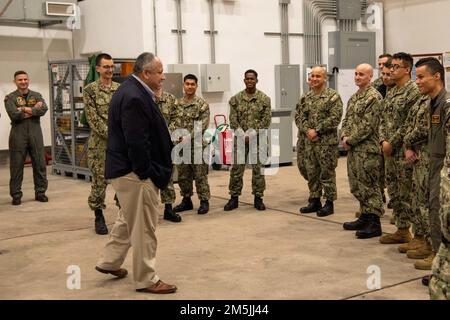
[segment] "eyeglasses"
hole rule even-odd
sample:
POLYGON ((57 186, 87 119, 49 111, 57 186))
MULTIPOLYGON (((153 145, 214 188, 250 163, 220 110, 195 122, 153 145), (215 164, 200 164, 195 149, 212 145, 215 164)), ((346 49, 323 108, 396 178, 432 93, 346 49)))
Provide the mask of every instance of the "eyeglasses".
POLYGON ((104 65, 100 67, 104 68, 102 69, 108 70, 112 70, 116 67, 113 65, 104 65))
POLYGON ((400 68, 407 68, 404 66, 402 66, 398 64, 392 64, 389 69, 392 70, 396 70, 400 68))

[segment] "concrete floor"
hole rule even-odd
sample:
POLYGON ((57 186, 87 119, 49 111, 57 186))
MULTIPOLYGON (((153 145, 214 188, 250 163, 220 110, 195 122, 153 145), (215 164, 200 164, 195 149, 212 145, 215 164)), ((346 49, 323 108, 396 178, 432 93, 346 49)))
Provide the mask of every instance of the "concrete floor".
MULTIPOLYGON (((49 174, 48 204, 34 201, 31 167, 26 167, 23 188, 24 194, 22 206, 11 206, 8 187, 9 169, 5 166, 0 166, 0 299, 253 299, 429 299, 427 287, 421 286, 420 278, 428 273, 414 269, 412 260, 397 252, 397 245, 380 245, 377 238, 362 240, 355 239, 354 232, 342 230, 342 222, 353 220, 358 204, 349 191, 346 170, 346 157, 340 157, 337 171, 338 199, 335 203, 335 215, 319 219, 313 214, 300 216, 298 209, 308 201, 307 186, 295 166, 281 167, 276 175, 268 176, 265 203, 268 210, 259 213, 252 207, 251 170, 245 172, 244 190, 237 210, 225 214, 223 208, 228 198, 228 171, 212 171, 209 176, 211 188, 210 214, 198 216, 194 210, 183 214, 183 223, 175 224, 162 219, 162 205, 160 223, 157 230, 158 239, 157 270, 162 280, 178 286, 177 293, 170 295, 158 295, 135 293, 131 273, 127 278, 118 280, 94 271, 99 253, 109 237, 96 235, 93 229, 93 218, 86 201, 91 185, 85 181, 49 174), (69 290, 66 285, 69 275, 66 271, 69 265, 78 265, 81 271, 81 289, 69 290), (373 264, 381 269, 381 289, 368 289, 368 268, 373 264)), ((113 189, 108 187, 106 217, 109 228, 113 225, 117 212, 113 199, 113 189)), ((383 232, 392 232, 396 228, 389 224, 390 209, 382 219, 383 232)), ((123 265, 131 271, 131 251, 123 265)), ((198 200, 194 198, 194 205, 198 208, 198 200)))

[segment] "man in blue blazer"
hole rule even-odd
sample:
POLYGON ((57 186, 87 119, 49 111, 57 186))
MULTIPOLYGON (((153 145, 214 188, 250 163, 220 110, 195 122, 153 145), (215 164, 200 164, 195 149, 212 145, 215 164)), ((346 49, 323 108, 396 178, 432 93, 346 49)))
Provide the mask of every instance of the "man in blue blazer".
POLYGON ((127 276, 127 270, 121 268, 129 248, 133 246, 133 273, 136 291, 151 293, 172 293, 176 291, 176 286, 167 284, 160 280, 155 270, 155 262, 157 243, 155 232, 159 214, 159 189, 163 189, 168 185, 172 171, 171 150, 173 146, 165 121, 155 102, 155 92, 161 88, 164 77, 162 61, 151 53, 144 52, 137 58, 132 75, 122 84, 112 98, 108 116, 108 141, 106 157, 105 178, 109 179, 117 195, 121 205, 117 220, 110 234, 110 238, 103 251, 95 270, 104 273, 108 273, 120 278, 127 276))

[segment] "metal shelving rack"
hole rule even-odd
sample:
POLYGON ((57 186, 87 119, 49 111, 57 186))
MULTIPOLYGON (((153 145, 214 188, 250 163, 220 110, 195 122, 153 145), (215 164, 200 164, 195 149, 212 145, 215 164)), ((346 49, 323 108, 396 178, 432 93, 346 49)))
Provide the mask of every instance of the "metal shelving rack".
MULTIPOLYGON (((52 144, 52 172, 55 174, 69 176, 76 178, 82 178, 88 181, 91 179, 91 174, 87 164, 87 145, 90 132, 90 128, 81 124, 80 117, 84 109, 83 96, 84 81, 89 71, 89 63, 87 59, 81 59, 77 60, 67 60, 49 61, 48 65, 50 85, 50 106, 51 122, 52 144)), ((113 81, 122 82, 132 71, 135 59, 120 58, 114 59, 115 67, 113 81)))
POLYGON ((50 97, 51 130, 52 134, 52 170, 54 174, 69 176, 90 180, 91 174, 87 164, 87 143, 90 132, 90 128, 80 123, 80 115, 84 108, 82 91, 84 84, 84 80, 88 74, 89 68, 88 59, 84 60, 49 61, 50 97))

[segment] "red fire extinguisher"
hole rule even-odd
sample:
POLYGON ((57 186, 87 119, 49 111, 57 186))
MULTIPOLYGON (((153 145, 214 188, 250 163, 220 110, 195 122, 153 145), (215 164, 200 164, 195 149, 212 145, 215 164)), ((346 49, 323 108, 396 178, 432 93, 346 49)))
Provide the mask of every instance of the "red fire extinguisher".
POLYGON ((219 147, 220 157, 222 164, 228 165, 232 165, 233 143, 233 134, 227 121, 226 116, 222 114, 218 114, 214 116, 214 121, 216 128, 216 134, 218 138, 219 142, 219 147), (219 126, 216 118, 223 118, 223 121, 219 126))

